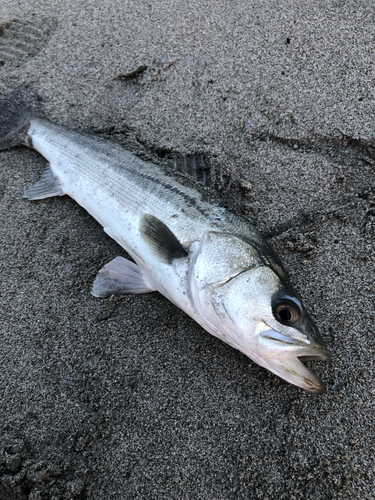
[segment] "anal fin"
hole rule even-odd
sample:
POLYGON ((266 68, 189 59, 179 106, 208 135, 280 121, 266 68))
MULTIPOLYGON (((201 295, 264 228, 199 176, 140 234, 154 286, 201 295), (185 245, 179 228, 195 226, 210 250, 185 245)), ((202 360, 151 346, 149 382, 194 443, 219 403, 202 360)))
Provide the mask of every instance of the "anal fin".
POLYGON ((138 294, 151 292, 156 290, 147 283, 140 267, 128 260, 122 257, 116 257, 99 271, 93 284, 92 293, 95 297, 107 297, 111 295, 134 294, 138 294))
POLYGON ((49 163, 48 162, 46 168, 40 178, 34 185, 25 192, 24 197, 30 200, 37 200, 55 196, 60 196, 64 194, 61 186, 54 176, 49 163))

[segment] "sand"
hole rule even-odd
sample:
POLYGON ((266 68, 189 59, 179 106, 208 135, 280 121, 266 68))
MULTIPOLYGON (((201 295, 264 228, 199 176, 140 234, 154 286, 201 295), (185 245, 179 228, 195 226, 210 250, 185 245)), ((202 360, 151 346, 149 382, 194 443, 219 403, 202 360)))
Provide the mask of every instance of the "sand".
POLYGON ((37 94, 43 114, 53 122, 110 139, 165 165, 168 158, 197 154, 212 168, 211 195, 235 211, 247 215, 281 257, 298 292, 313 315, 329 348, 331 361, 311 364, 327 385, 327 393, 316 397, 277 378, 222 342, 212 337, 158 293, 96 300, 89 292, 97 271, 116 255, 127 255, 82 208, 66 196, 32 203, 21 197, 44 169, 45 161, 37 152, 21 147, 0 153, 0 291, 1 295, 0 352, 0 500, 115 499, 365 499, 374 498, 374 328, 375 150, 374 123, 375 79, 374 60, 375 12, 371 2, 229 1, 130 1, 3 0, 0 5, 0 96, 24 82, 37 94))

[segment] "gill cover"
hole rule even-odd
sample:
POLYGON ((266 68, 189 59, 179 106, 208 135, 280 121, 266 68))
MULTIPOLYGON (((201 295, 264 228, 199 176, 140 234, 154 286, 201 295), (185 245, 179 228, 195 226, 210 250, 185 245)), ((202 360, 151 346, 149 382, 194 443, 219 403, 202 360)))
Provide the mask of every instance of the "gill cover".
POLYGON ((189 286, 194 305, 203 320, 202 325, 211 333, 236 347, 231 339, 230 330, 235 326, 225 309, 225 305, 220 303, 217 299, 219 289, 230 282, 235 277, 255 267, 262 265, 258 252, 246 242, 231 234, 212 231, 204 233, 195 252, 193 252, 192 261, 189 273, 189 286))

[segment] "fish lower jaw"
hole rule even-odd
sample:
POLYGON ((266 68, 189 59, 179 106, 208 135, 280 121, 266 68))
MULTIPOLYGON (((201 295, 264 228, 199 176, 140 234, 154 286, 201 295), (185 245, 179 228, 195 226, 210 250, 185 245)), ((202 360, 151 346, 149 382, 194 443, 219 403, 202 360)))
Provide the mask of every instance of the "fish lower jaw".
POLYGON ((281 378, 292 384, 302 388, 310 392, 317 394, 321 394, 325 392, 325 385, 321 379, 307 368, 303 361, 307 358, 316 360, 326 359, 317 355, 315 356, 292 356, 288 358, 279 359, 272 359, 262 365, 281 378))
POLYGON ((328 359, 326 351, 319 346, 311 346, 295 345, 288 343, 280 342, 276 340, 266 339, 266 342, 253 345, 253 349, 246 348, 238 346, 238 348, 259 365, 267 369, 284 380, 308 391, 319 395, 325 391, 325 385, 322 380, 307 368, 304 362, 311 360, 324 360, 328 359))
POLYGON ((296 386, 316 394, 321 394, 325 392, 325 385, 323 381, 306 367, 306 365, 297 357, 292 357, 282 360, 275 360, 277 359, 263 360, 260 364, 259 360, 254 360, 262 366, 284 380, 296 386))
POLYGON ((298 377, 301 377, 301 381, 305 384, 305 387, 301 385, 300 386, 311 392, 318 394, 321 394, 325 392, 326 387, 324 383, 320 378, 307 368, 304 361, 309 361, 311 360, 316 361, 320 360, 324 361, 328 358, 321 356, 315 355, 317 356, 307 356, 297 357, 294 363, 300 368, 297 372, 298 377))

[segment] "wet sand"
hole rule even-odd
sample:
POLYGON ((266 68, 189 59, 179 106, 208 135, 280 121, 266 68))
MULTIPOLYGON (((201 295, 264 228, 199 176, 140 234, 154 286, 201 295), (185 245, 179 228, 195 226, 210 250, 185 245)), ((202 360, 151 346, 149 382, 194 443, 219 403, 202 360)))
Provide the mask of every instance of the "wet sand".
POLYGON ((310 364, 328 385, 326 394, 317 397, 284 382, 206 332, 157 293, 97 300, 89 292, 98 269, 117 255, 127 255, 82 208, 66 196, 32 203, 21 197, 42 172, 46 161, 36 152, 21 147, 0 153, 0 292, 1 296, 0 347, 0 499, 156 499, 361 499, 374 497, 374 265, 375 213, 374 60, 375 12, 368 2, 266 2, 262 1, 230 2, 119 2, 95 0, 74 4, 65 0, 4 0, 0 6, 0 97, 24 82, 37 94, 42 111, 50 121, 115 141, 146 157, 167 165, 169 158, 198 155, 212 168, 211 196, 235 211, 247 215, 280 255, 298 292, 313 315, 329 348, 331 361, 310 364))

